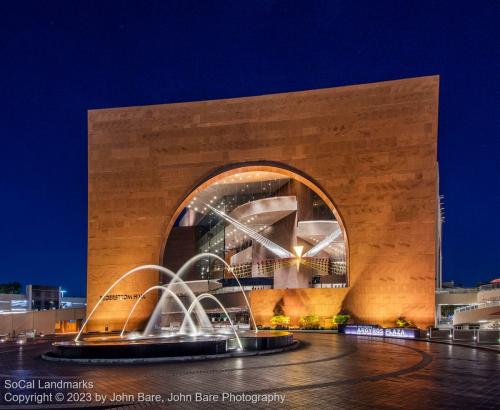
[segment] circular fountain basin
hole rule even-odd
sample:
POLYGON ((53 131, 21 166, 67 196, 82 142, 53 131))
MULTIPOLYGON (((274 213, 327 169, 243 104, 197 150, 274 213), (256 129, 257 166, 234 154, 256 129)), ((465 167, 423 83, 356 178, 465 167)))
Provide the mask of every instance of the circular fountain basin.
POLYGON ((243 350, 239 349, 238 341, 233 334, 213 334, 194 336, 185 335, 161 336, 133 339, 116 336, 100 337, 87 337, 79 342, 67 341, 52 343, 52 351, 41 356, 45 359, 51 361, 105 364, 167 362, 214 359, 276 353, 292 349, 298 346, 298 342, 294 342, 292 333, 284 331, 247 331, 238 333, 243 350))
POLYGON ((78 358, 85 359, 116 359, 166 357, 204 355, 213 355, 226 353, 228 349, 228 344, 229 336, 223 335, 205 335, 199 336, 178 335, 169 337, 161 337, 138 339, 123 339, 117 336, 87 338, 81 341, 66 341, 53 343, 52 350, 49 355, 54 357, 74 359, 78 358))
MULTIPOLYGON (((244 351, 251 351, 270 350, 283 348, 291 345, 294 343, 293 334, 287 331, 261 331, 263 330, 257 332, 253 331, 239 332, 238 334, 244 351)), ((236 347, 236 339, 231 339, 229 343, 231 347, 236 347)))

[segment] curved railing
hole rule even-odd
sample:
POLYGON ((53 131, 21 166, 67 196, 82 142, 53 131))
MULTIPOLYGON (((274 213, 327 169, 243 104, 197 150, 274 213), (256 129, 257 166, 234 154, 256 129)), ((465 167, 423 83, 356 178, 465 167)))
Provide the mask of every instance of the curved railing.
POLYGON ((500 306, 500 301, 492 301, 490 302, 485 302, 466 306, 455 309, 454 312, 455 314, 461 312, 469 311, 483 308, 487 308, 496 306, 500 306))

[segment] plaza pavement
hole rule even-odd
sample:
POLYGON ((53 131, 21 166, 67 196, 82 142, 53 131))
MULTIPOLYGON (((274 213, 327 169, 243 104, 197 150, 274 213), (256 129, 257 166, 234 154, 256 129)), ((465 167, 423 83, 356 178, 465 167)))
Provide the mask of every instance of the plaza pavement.
MULTIPOLYGON (((49 349, 50 341, 40 340, 21 347, 11 343, 0 344, 0 408, 16 408, 5 401, 5 394, 63 393, 65 399, 60 403, 55 401, 45 402, 47 408, 90 407, 131 409, 142 408, 202 409, 223 408, 251 409, 260 408, 305 409, 466 409, 496 409, 500 402, 500 356, 497 352, 439 343, 330 334, 295 334, 302 343, 300 348, 290 352, 273 355, 186 363, 145 365, 108 366, 79 365, 45 362, 39 356, 49 349), (5 389, 5 381, 38 380, 40 383, 64 381, 92 382, 92 387, 72 389, 5 389), (122 393, 134 400, 110 403, 110 397, 122 393), (67 402, 68 396, 75 393, 83 393, 82 401, 76 404, 67 402), (160 398, 161 402, 137 401, 140 394, 160 398), (106 395, 106 402, 99 404, 94 399, 106 395), (197 401, 196 393, 209 401, 197 401), (270 404, 262 400, 274 399, 270 404), (169 402, 172 393, 175 401, 169 402)), ((24 405, 17 408, 43 408, 38 405, 24 405)))

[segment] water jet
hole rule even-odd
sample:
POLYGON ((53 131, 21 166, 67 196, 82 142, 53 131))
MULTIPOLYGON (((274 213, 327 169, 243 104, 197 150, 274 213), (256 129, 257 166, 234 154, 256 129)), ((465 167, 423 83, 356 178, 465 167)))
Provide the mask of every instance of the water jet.
POLYGON ((189 259, 176 273, 160 265, 142 265, 130 270, 118 278, 107 290, 90 312, 81 329, 73 341, 55 342, 52 346, 52 351, 42 357, 50 360, 73 361, 105 361, 170 358, 185 359, 234 356, 239 354, 246 355, 263 350, 275 351, 294 345, 293 336, 290 332, 276 331, 259 332, 248 300, 238 278, 227 263, 217 255, 209 253, 201 253, 189 259), (235 278, 244 297, 254 329, 242 331, 233 323, 227 310, 218 298, 212 294, 204 292, 196 296, 188 283, 182 280, 182 276, 193 263, 204 257, 212 257, 222 262, 229 273, 235 278), (157 270, 164 276, 170 277, 166 284, 152 286, 142 292, 130 311, 119 335, 91 335, 83 333, 89 321, 110 292, 123 280, 133 274, 139 273, 145 270, 157 270), (151 315, 142 333, 136 329, 127 333, 127 327, 138 305, 145 295, 156 290, 161 291, 162 294, 151 315), (184 317, 178 330, 162 330, 158 332, 153 330, 162 306, 170 297, 180 309, 184 317), (225 329, 214 329, 202 304, 202 300, 210 300, 220 307, 229 321, 229 327, 225 329), (174 289, 180 289, 190 305, 186 306, 174 289))

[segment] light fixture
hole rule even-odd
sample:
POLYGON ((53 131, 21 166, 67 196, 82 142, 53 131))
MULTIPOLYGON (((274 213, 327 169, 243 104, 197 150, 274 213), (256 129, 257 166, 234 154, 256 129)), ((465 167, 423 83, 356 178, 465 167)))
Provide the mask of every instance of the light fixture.
POLYGON ((293 248, 295 252, 299 259, 300 258, 301 258, 303 250, 304 247, 302 246, 294 246, 293 248))
POLYGON ((304 257, 313 257, 315 256, 324 249, 330 245, 330 243, 334 241, 341 233, 340 227, 338 225, 334 230, 321 241, 319 242, 308 251, 304 254, 304 257))
POLYGON ((290 258, 294 256, 288 251, 270 240, 261 235, 247 226, 243 224, 231 217, 220 211, 208 204, 206 204, 209 208, 224 219, 230 223, 237 229, 245 233, 244 237, 246 240, 247 235, 258 242, 276 255, 282 258, 290 258))

